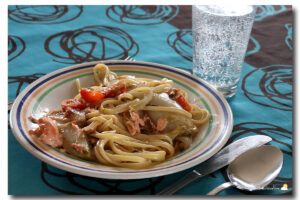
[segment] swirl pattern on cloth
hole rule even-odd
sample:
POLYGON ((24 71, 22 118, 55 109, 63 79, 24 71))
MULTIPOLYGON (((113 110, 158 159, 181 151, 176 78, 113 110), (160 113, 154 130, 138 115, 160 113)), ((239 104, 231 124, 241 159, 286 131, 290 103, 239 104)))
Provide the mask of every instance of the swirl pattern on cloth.
POLYGON ((130 5, 119 6, 115 5, 110 7, 106 10, 106 14, 108 18, 114 21, 128 24, 137 25, 150 25, 163 23, 173 19, 175 17, 176 17, 179 11, 179 7, 177 6, 170 6, 166 5, 146 7, 147 11, 143 10, 144 9, 140 6, 136 6, 130 5))
POLYGON ((292 111, 293 90, 292 92, 293 78, 293 69, 291 65, 272 65, 256 69, 244 76, 242 83, 242 89, 246 97, 250 100, 256 103, 264 106, 286 111, 292 111), (258 84, 247 84, 252 82, 258 84), (258 80, 260 81, 254 81, 254 79, 258 80))
POLYGON ((24 40, 17 36, 11 35, 9 35, 8 38, 8 59, 9 63, 11 61, 22 54, 24 51, 26 47, 24 40))
POLYGON ((114 27, 97 25, 95 26, 88 26, 81 28, 73 30, 66 31, 55 34, 51 36, 46 40, 44 45, 46 52, 50 54, 55 57, 54 61, 56 62, 72 64, 79 63, 101 60, 125 59, 129 56, 135 56, 139 51, 139 47, 138 45, 129 34, 121 29, 114 27), (106 51, 107 48, 115 50, 113 51, 106 51))
POLYGON ((39 5, 17 5, 13 7, 9 7, 8 16, 9 19, 19 23, 26 24, 55 24, 68 22, 73 20, 79 17, 83 11, 83 6, 75 6, 55 5, 51 6, 39 5), (68 12, 70 8, 72 8, 72 12, 68 12))

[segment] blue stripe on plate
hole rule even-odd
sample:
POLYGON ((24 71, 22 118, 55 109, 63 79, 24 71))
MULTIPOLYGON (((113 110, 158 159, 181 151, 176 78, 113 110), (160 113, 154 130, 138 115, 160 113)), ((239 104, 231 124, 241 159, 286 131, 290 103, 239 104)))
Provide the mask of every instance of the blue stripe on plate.
POLYGON ((65 161, 56 158, 50 155, 43 151, 30 141, 22 127, 21 122, 21 113, 23 105, 28 97, 39 87, 52 79, 67 73, 84 69, 94 67, 94 65, 89 65, 70 69, 59 73, 47 78, 36 85, 27 92, 22 99, 19 104, 17 110, 17 124, 19 129, 23 136, 27 141, 29 143, 37 150, 43 154, 59 162, 79 168, 87 170, 102 172, 113 173, 133 173, 150 172, 170 168, 184 164, 193 160, 201 156, 207 152, 220 141, 225 135, 227 129, 229 125, 228 122, 228 112, 223 102, 217 94, 213 90, 203 83, 197 79, 193 77, 187 75, 179 71, 171 69, 153 65, 144 63, 126 63, 120 62, 122 63, 104 63, 107 65, 136 65, 142 67, 155 68, 168 71, 173 73, 178 74, 192 80, 203 87, 207 89, 217 100, 220 104, 223 110, 224 114, 225 123, 223 129, 221 130, 221 134, 213 144, 200 154, 185 161, 171 166, 149 170, 137 171, 122 172, 114 171, 109 171, 93 169, 71 164, 65 161))

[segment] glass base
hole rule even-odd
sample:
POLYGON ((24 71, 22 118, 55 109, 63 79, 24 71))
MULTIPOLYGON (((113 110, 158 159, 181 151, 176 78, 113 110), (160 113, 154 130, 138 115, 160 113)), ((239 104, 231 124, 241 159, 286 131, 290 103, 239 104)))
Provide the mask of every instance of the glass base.
POLYGON ((237 86, 229 88, 217 88, 217 89, 226 99, 230 98, 234 96, 237 90, 237 86))

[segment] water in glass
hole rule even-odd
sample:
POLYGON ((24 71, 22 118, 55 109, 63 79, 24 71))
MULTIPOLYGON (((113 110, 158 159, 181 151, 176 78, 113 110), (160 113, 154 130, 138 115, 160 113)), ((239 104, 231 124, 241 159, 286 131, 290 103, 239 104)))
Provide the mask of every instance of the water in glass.
POLYGON ((193 36, 193 70, 194 74, 208 82, 215 87, 226 97, 230 97, 234 95, 236 91, 238 82, 240 78, 241 71, 255 15, 255 6, 243 6, 235 7, 231 5, 227 6, 198 6, 194 5, 192 10, 193 36))

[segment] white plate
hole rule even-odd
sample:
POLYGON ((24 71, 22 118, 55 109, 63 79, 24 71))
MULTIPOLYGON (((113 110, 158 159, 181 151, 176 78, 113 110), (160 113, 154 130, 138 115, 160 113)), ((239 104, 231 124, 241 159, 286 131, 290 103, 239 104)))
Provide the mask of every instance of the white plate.
POLYGON ((43 144, 35 138, 28 134, 28 130, 32 127, 32 122, 27 118, 31 115, 38 116, 52 109, 58 109, 62 100, 72 98, 76 95, 75 79, 79 78, 83 87, 91 86, 94 82, 92 70, 94 66, 97 62, 85 63, 61 69, 46 75, 29 85, 16 99, 11 111, 10 122, 13 132, 16 138, 25 149, 38 158, 47 163, 64 170, 83 175, 94 177, 114 179, 137 179, 161 176, 181 171, 199 164, 209 158, 221 149, 227 141, 231 133, 233 125, 233 118, 231 109, 226 100, 212 87, 202 80, 181 70, 165 65, 135 61, 103 61, 113 71, 120 75, 128 74, 140 77, 146 77, 154 79, 160 79, 164 77, 174 80, 174 86, 186 90, 190 99, 198 99, 199 106, 203 106, 210 112, 211 118, 209 122, 194 139, 191 147, 182 153, 166 161, 146 169, 135 170, 123 168, 107 166, 97 163, 81 160, 60 152, 48 146, 43 144))

